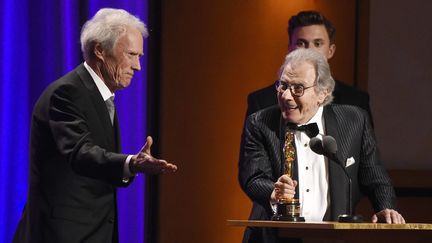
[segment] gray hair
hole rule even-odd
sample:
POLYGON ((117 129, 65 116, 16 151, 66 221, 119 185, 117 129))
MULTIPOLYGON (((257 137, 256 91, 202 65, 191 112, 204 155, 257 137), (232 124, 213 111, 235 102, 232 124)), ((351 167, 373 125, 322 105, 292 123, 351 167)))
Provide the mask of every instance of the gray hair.
POLYGON ((85 60, 86 60, 93 55, 94 46, 98 43, 101 44, 102 48, 111 52, 116 42, 122 35, 126 33, 127 27, 137 28, 145 39, 149 35, 146 26, 139 18, 134 16, 122 9, 102 8, 89 20, 85 23, 82 29, 80 39, 82 52, 85 60))
POLYGON ((289 64, 293 66, 299 65, 305 62, 312 64, 314 66, 316 79, 315 82, 316 86, 314 88, 316 93, 327 91, 328 93, 327 97, 324 99, 323 106, 331 103, 333 99, 333 95, 332 94, 335 86, 335 82, 331 75, 330 68, 326 58, 319 52, 312 49, 300 48, 291 52, 286 56, 285 61, 281 67, 279 71, 279 78, 281 77, 286 66, 289 64))

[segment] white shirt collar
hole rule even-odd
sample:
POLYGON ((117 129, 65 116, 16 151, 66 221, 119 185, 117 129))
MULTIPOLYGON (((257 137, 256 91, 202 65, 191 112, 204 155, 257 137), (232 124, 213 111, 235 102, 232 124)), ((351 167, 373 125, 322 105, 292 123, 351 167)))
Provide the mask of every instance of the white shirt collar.
POLYGON ((112 93, 104 82, 95 72, 86 62, 84 62, 84 66, 87 70, 91 76, 97 87, 99 91, 102 96, 104 101, 108 100, 108 99, 116 94, 112 93))

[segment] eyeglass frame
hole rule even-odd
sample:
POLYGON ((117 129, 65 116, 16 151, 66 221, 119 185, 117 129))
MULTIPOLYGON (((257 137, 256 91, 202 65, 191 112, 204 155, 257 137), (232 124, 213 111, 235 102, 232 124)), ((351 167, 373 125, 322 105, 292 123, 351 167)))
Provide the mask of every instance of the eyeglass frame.
POLYGON ((296 97, 300 97, 304 95, 305 90, 309 89, 310 88, 314 87, 318 84, 315 83, 314 85, 306 87, 304 85, 300 84, 288 84, 287 82, 280 80, 276 80, 275 83, 275 87, 277 92, 281 92, 282 93, 289 89, 292 96, 296 97), (302 91, 300 95, 294 93, 293 89, 300 87, 302 88, 302 91), (288 85, 287 86, 284 90, 279 88, 281 85, 282 84, 288 85))

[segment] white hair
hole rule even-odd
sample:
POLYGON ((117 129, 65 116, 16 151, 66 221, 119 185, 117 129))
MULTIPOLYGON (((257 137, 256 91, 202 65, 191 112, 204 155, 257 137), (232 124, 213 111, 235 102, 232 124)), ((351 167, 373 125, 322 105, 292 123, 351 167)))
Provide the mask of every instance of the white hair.
POLYGON ((324 100, 323 105, 327 105, 334 99, 332 94, 335 86, 335 82, 331 74, 330 68, 326 58, 321 53, 317 51, 312 49, 303 48, 299 48, 289 53, 286 57, 285 61, 282 65, 279 71, 279 77, 281 77, 286 66, 289 64, 292 66, 296 66, 305 62, 312 64, 315 70, 315 74, 316 78, 315 83, 315 91, 318 92, 327 91, 328 93, 327 97, 324 100))
POLYGON ((115 43, 124 34, 125 34, 128 27, 137 28, 145 39, 149 35, 146 26, 139 18, 134 16, 122 9, 102 8, 89 20, 83 26, 80 39, 82 52, 85 60, 94 55, 93 53, 95 44, 99 43, 105 50, 112 51, 115 43))

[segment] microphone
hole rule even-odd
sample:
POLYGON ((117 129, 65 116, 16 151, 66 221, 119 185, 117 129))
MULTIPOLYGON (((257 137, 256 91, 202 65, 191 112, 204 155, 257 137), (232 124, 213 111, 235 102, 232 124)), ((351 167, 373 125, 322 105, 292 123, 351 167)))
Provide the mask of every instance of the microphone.
POLYGON ((323 155, 324 151, 323 147, 322 142, 318 137, 314 137, 309 141, 309 145, 312 151, 320 155, 323 155))
POLYGON ((312 151, 320 155, 324 155, 332 161, 335 161, 337 165, 341 167, 347 179, 348 179, 349 191, 348 190, 349 196, 348 207, 349 211, 348 214, 343 214, 338 216, 338 221, 348 223, 359 223, 363 222, 362 216, 352 215, 352 182, 351 178, 343 165, 343 164, 336 154, 337 150, 337 142, 333 137, 329 136, 323 136, 322 142, 317 136, 313 138, 309 141, 309 145, 312 151))

